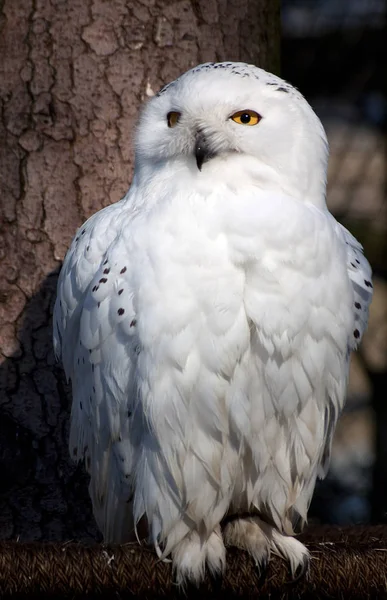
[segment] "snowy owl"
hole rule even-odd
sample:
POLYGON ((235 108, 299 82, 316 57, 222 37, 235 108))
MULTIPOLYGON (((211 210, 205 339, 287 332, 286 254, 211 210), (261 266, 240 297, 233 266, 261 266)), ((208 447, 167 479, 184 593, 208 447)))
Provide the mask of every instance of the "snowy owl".
POLYGON ((74 459, 84 459, 89 476, 94 515, 107 543, 130 540, 141 521, 160 558, 171 557, 177 582, 201 582, 207 570, 216 575, 225 569, 227 544, 247 550, 261 569, 274 553, 287 560, 294 575, 308 564, 308 550, 292 535, 305 522, 316 479, 326 473, 333 432, 345 399, 350 352, 359 344, 366 325, 372 289, 370 268, 359 243, 328 212, 325 201, 328 148, 322 124, 301 94, 283 80, 252 65, 228 62, 203 64, 189 71, 165 87, 144 106, 137 129, 135 170, 132 184, 124 199, 99 211, 80 228, 66 256, 59 280, 54 316, 54 344, 73 389, 69 450, 74 459))

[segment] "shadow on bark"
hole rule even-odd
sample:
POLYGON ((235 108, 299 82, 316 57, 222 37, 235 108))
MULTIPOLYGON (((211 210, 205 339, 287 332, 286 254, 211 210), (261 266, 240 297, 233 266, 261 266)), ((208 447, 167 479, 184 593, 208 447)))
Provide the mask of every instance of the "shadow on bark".
POLYGON ((48 275, 37 292, 26 305, 22 326, 18 333, 20 349, 2 363, 0 371, 0 539, 18 539, 22 541, 45 540, 57 541, 70 539, 86 541, 100 540, 100 535, 94 522, 87 488, 88 478, 81 465, 75 465, 70 459, 68 453, 68 435, 71 400, 70 387, 66 382, 63 370, 55 360, 52 343, 52 311, 55 300, 58 269, 48 275))

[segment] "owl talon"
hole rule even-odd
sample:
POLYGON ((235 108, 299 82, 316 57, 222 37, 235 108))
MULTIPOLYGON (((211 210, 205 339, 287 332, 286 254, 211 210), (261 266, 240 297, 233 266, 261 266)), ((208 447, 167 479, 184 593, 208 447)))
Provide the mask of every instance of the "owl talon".
POLYGON ((244 518, 236 519, 228 523, 224 529, 224 537, 226 544, 240 548, 247 551, 253 558, 259 571, 260 575, 265 574, 270 557, 269 550, 269 541, 263 527, 261 527, 262 523, 257 517, 244 518))
POLYGON ((259 566, 261 573, 263 573, 267 571, 269 563, 269 556, 267 553, 266 557, 263 558, 259 566))
POLYGON ((268 572, 269 558, 269 553, 267 556, 262 559, 259 565, 257 565, 258 569, 258 581, 259 585, 263 585, 267 577, 268 572))
POLYGON ((310 559, 309 556, 304 556, 301 563, 298 565, 293 575, 293 577, 290 583, 295 583, 305 576, 308 570, 309 566, 310 559))
POLYGON ((223 582, 223 573, 218 573, 211 571, 209 571, 209 578, 212 592, 215 598, 217 596, 221 596, 221 590, 223 582))

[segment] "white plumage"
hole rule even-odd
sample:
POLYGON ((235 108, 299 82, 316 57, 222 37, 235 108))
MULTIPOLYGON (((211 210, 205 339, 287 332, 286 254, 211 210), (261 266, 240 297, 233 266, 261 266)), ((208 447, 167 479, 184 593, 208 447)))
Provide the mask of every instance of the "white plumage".
POLYGON ((172 556, 178 581, 203 579, 206 565, 214 573, 224 570, 225 542, 246 548, 262 566, 273 551, 289 560, 293 573, 308 560, 307 549, 291 536, 297 520, 304 523, 317 476, 325 475, 333 431, 344 402, 350 351, 356 347, 365 329, 372 290, 370 268, 357 241, 328 212, 325 201, 327 143, 322 125, 302 95, 280 78, 243 63, 211 63, 194 68, 161 90, 144 108, 137 133, 135 175, 125 198, 93 215, 76 234, 61 271, 54 317, 54 344, 73 386, 70 449, 72 457, 85 460, 95 516, 107 542, 127 541, 142 517, 148 526, 150 538, 161 556, 172 556))

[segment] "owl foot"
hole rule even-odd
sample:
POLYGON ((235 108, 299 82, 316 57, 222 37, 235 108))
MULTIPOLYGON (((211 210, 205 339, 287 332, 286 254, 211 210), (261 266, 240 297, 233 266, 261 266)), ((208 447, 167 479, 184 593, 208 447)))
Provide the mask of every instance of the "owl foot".
POLYGON ((226 525, 223 532, 226 545, 234 546, 246 550, 254 559, 261 572, 265 569, 272 553, 281 557, 289 563, 291 572, 294 580, 296 580, 303 576, 308 567, 310 556, 308 551, 304 545, 293 537, 281 534, 276 528, 263 521, 258 516, 252 516, 233 520, 226 525))
POLYGON ((247 551, 253 558, 258 568, 262 572, 266 569, 270 556, 270 540, 265 530, 269 526, 257 517, 250 517, 233 520, 226 525, 223 532, 226 545, 233 546, 247 551))
POLYGON ((226 563, 226 552, 219 525, 205 541, 196 531, 191 531, 175 548, 172 552, 172 556, 175 572, 176 570, 176 584, 184 586, 188 581, 197 585, 204 579, 206 565, 209 570, 211 575, 214 577, 223 573, 226 563))
POLYGON ((289 564, 293 579, 293 581, 296 581, 302 577, 307 571, 309 566, 310 556, 309 552, 305 546, 299 541, 293 537, 281 534, 277 529, 272 528, 271 543, 271 549, 273 553, 285 559, 289 564))

